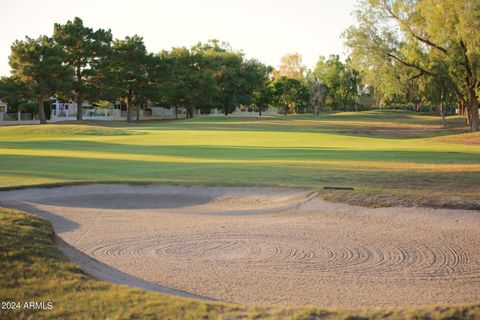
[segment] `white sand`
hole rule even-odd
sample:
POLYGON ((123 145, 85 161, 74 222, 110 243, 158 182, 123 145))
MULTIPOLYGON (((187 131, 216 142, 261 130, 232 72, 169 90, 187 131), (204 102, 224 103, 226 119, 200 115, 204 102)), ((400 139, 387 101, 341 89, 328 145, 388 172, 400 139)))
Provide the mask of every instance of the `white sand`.
POLYGON ((0 192, 0 205, 28 211, 49 219, 53 224, 61 249, 87 272, 101 279, 168 293, 240 303, 333 306, 416 306, 425 304, 478 302, 480 298, 480 211, 444 210, 421 208, 391 208, 371 209, 321 201, 313 191, 272 188, 239 188, 107 185, 82 186, 0 192))

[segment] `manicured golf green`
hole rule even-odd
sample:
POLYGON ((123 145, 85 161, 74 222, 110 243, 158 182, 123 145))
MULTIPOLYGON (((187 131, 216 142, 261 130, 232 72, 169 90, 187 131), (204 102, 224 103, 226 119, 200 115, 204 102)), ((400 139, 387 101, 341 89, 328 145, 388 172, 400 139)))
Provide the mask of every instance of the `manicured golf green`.
POLYGON ((354 187, 355 191, 322 191, 325 198, 372 206, 389 205, 424 205, 469 208, 480 208, 480 135, 465 133, 464 120, 458 117, 449 117, 449 129, 442 129, 439 117, 402 111, 370 111, 358 113, 332 113, 319 116, 277 116, 249 118, 219 117, 207 117, 176 121, 157 121, 134 123, 93 123, 0 127, 0 188, 52 184, 98 182, 163 183, 213 185, 270 185, 322 189, 326 186, 354 187))

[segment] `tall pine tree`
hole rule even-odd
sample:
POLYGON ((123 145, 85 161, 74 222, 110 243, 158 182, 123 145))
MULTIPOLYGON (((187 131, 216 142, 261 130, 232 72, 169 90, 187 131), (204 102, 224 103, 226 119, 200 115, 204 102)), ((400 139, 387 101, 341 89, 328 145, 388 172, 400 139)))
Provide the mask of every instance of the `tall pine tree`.
POLYGON ((64 62, 73 70, 73 79, 72 83, 73 89, 73 95, 77 105, 77 119, 82 121, 83 115, 82 110, 82 106, 85 99, 96 99, 101 88, 94 85, 98 82, 92 80, 96 77, 101 60, 108 56, 112 39, 112 35, 110 30, 99 29, 95 31, 91 28, 84 26, 83 21, 77 17, 72 21, 68 21, 65 25, 57 24, 54 25, 54 33, 53 38, 62 48, 65 54, 64 62))
POLYGON ((28 37, 23 41, 16 40, 11 47, 12 51, 9 60, 13 76, 24 84, 28 91, 35 99, 38 105, 38 113, 41 125, 46 123, 46 118, 43 103, 51 96, 58 93, 69 91, 71 75, 69 68, 61 63, 64 57, 62 49, 54 43, 52 39, 46 36, 42 36, 37 39, 33 39, 28 37))

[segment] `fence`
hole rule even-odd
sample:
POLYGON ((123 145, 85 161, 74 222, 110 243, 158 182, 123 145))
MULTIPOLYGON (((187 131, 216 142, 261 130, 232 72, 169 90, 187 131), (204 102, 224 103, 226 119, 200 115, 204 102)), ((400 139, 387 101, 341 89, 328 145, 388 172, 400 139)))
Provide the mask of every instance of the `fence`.
POLYGON ((33 114, 31 113, 0 113, 0 121, 29 121, 33 120, 33 114))
MULTIPOLYGON (((180 119, 188 117, 184 108, 169 108, 153 107, 145 110, 141 110, 140 117, 143 120, 168 119, 180 119)), ((116 109, 111 110, 107 109, 101 110, 88 110, 83 113, 83 120, 89 120, 124 121, 127 117, 127 112, 116 109)), ((4 124, 26 124, 33 123, 36 121, 32 113, 0 113, 0 121, 4 124)), ((70 113, 60 112, 58 113, 52 112, 48 122, 76 121, 76 115, 70 113)), ((237 110, 230 115, 235 116, 258 116, 258 111, 241 110, 237 110)), ((213 109, 212 113, 203 115, 199 111, 195 113, 195 116, 224 116, 221 110, 213 109)), ((264 115, 273 115, 277 114, 277 109, 269 109, 261 113, 264 115)), ((134 120, 136 117, 136 112, 132 110, 131 115, 134 120)))
POLYGON ((16 113, 2 113, 0 116, 0 120, 5 121, 17 121, 18 119, 18 114, 16 113))
POLYGON ((33 114, 31 113, 21 113, 20 120, 23 121, 28 121, 33 120, 33 114))

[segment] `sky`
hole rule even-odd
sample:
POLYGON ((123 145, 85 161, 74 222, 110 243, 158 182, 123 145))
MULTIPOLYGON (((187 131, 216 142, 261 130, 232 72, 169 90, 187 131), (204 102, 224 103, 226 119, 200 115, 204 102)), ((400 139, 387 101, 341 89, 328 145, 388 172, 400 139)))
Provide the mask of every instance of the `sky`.
POLYGON ((77 16, 81 18, 86 26, 93 28, 111 29, 115 39, 137 34, 143 37, 148 50, 154 52, 179 46, 190 47, 200 41, 204 42, 213 39, 229 42, 234 49, 242 49, 248 58, 255 58, 266 64, 277 67, 283 54, 298 52, 303 56, 304 65, 313 68, 320 55, 339 54, 343 56, 345 52, 341 35, 344 30, 355 22, 352 13, 355 9, 356 0, 156 0, 95 0, 41 0, 0 0, 0 76, 10 75, 8 60, 11 44, 17 39, 23 39, 27 36, 36 37, 42 34, 52 36, 54 23, 63 23, 77 16))

